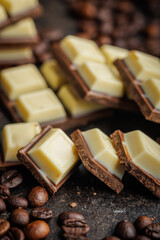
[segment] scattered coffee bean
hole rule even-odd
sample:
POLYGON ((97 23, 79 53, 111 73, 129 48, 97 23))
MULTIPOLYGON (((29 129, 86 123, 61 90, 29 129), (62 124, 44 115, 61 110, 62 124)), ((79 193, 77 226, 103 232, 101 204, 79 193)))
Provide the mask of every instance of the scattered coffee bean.
POLYGON ((134 240, 151 240, 151 239, 143 235, 139 235, 135 237, 134 240))
POLYGON ((10 223, 7 221, 3 219, 0 219, 0 237, 4 236, 8 231, 10 227, 10 223))
POLYGON ((40 207, 42 206, 47 202, 48 198, 48 194, 46 190, 40 186, 37 186, 33 188, 29 194, 28 199, 31 207, 40 207))
POLYGON ((0 198, 4 200, 6 200, 10 195, 10 190, 6 187, 2 185, 0 185, 0 198))
POLYGON ((22 173, 21 173, 15 169, 13 170, 9 170, 3 173, 0 179, 2 185, 10 189, 14 188, 18 186, 22 183, 23 179, 22 173))
POLYGON ((153 223, 145 227, 144 232, 144 234, 150 238, 153 238, 155 240, 159 240, 160 238, 160 223, 153 223))
POLYGON ((6 211, 6 205, 2 198, 0 198, 0 213, 2 213, 6 211))
POLYGON ((109 236, 102 239, 103 240, 119 240, 121 239, 114 236, 109 236))
POLYGON ((15 227, 11 227, 8 232, 8 234, 11 240, 24 240, 25 238, 24 232, 20 229, 15 227))
POLYGON ((41 220, 36 220, 38 221, 35 221, 27 225, 24 230, 25 235, 27 239, 32 240, 39 240, 44 238, 47 237, 50 231, 49 226, 46 222, 41 220))
POLYGON ((23 198, 25 197, 15 196, 10 196, 7 200, 7 204, 9 209, 13 209, 20 208, 20 207, 25 209, 26 208, 28 207, 28 203, 27 199, 23 198))
POLYGON ((115 228, 115 235, 121 239, 125 240, 129 240, 134 238, 136 235, 136 230, 134 226, 130 221, 126 220, 123 220, 117 224, 115 228))
POLYGON ((134 225, 135 227, 138 232, 142 232, 145 227, 154 222, 152 220, 150 217, 144 216, 140 216, 135 220, 134 225))
POLYGON ((31 217, 38 220, 43 220, 47 221, 51 219, 53 217, 53 213, 51 209, 44 207, 40 207, 33 209, 30 214, 31 217))
POLYGON ((17 209, 16 209, 11 213, 10 218, 11 223, 15 226, 22 227, 26 226, 29 222, 29 215, 28 213, 25 209, 19 208, 17 209))
POLYGON ((70 219, 84 220, 84 216, 82 214, 72 211, 67 211, 62 213, 61 213, 58 218, 58 221, 60 225, 63 225, 65 221, 65 220, 70 219))

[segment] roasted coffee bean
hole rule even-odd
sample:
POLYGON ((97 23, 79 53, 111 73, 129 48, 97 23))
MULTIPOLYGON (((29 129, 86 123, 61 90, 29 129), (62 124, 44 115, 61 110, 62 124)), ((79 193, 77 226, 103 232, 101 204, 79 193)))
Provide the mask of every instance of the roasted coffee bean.
POLYGON ((23 179, 22 173, 21 173, 18 171, 14 169, 15 170, 9 170, 3 173, 0 179, 2 185, 10 189, 14 188, 18 186, 22 183, 23 179))
POLYGON ((6 211, 6 205, 2 198, 0 198, 0 213, 2 213, 6 211))
POLYGON ((29 222, 29 215, 28 213, 25 209, 19 208, 17 209, 16 209, 11 213, 10 218, 11 223, 15 226, 22 227, 26 226, 29 222))
POLYGON ((109 236, 102 239, 103 240, 119 240, 121 239, 114 236, 109 236))
POLYGON ((28 203, 27 199, 23 198, 25 197, 15 196, 10 196, 7 200, 7 204, 9 209, 13 209, 20 208, 20 207, 25 209, 26 208, 28 207, 28 203))
POLYGON ((31 211, 30 216, 35 219, 43 220, 47 221, 49 220, 53 217, 53 213, 51 209, 44 207, 38 207, 40 208, 36 208, 31 211))
POLYGON ((50 231, 49 226, 46 222, 41 220, 36 220, 38 221, 35 221, 27 225, 24 230, 25 235, 27 239, 32 240, 39 240, 44 238, 47 237, 50 231))
POLYGON ((40 207, 42 206, 47 202, 48 198, 48 194, 46 190, 40 186, 37 186, 33 188, 29 194, 28 198, 30 206, 33 207, 40 207))
POLYGON ((150 238, 154 239, 155 240, 159 240, 160 238, 160 223, 153 223, 145 227, 144 232, 144 234, 150 238))
POLYGON ((0 237, 4 236, 8 231, 10 227, 10 223, 7 221, 3 219, 0 219, 0 237))
POLYGON ((152 219, 150 217, 144 216, 140 216, 135 220, 134 225, 135 227, 138 232, 142 232, 146 226, 147 226, 152 223, 153 223, 152 219))
POLYGON ((159 38, 160 36, 160 22, 155 22, 148 24, 145 30, 146 34, 151 38, 159 38))
POLYGON ((100 34, 109 35, 112 33, 113 29, 113 24, 110 22, 106 22, 102 23, 99 27, 99 30, 100 34))
POLYGON ((24 232, 20 229, 15 227, 11 227, 8 232, 8 234, 11 240, 24 240, 25 238, 24 232))
POLYGON ((146 236, 142 235, 139 235, 135 237, 134 240, 152 240, 146 236))
POLYGON ((69 219, 84 220, 84 216, 82 214, 72 211, 68 211, 61 213, 58 218, 58 221, 60 225, 63 225, 65 220, 69 219))
POLYGON ((115 230, 115 235, 121 239, 125 240, 129 240, 134 238, 136 235, 136 230, 134 226, 130 221, 126 220, 123 220, 121 221, 116 225, 115 230))
POLYGON ((87 2, 79 1, 75 3, 72 6, 72 11, 73 9, 75 13, 80 16, 88 19, 92 19, 96 18, 97 14, 97 9, 95 5, 90 2, 87 2))
POLYGON ((96 23, 94 21, 90 20, 84 20, 79 22, 79 27, 80 31, 87 33, 90 37, 91 38, 95 38, 97 36, 98 32, 98 27, 96 23))
POLYGON ((117 5, 116 6, 116 10, 117 10, 124 13, 129 14, 133 12, 134 12, 135 8, 134 4, 130 1, 118 1, 117 5))
POLYGON ((10 195, 10 190, 6 187, 2 185, 0 185, 0 198, 4 200, 8 198, 10 195))
POLYGON ((108 44, 112 44, 112 39, 111 38, 104 35, 99 35, 99 36, 96 40, 97 44, 100 45, 108 44))

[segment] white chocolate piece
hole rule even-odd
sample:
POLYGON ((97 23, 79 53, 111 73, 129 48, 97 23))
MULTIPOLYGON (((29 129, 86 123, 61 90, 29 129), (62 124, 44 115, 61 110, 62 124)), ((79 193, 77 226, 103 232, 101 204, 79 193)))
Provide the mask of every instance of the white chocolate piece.
POLYGON ((84 132, 82 133, 85 140, 89 148, 89 149, 95 160, 105 167, 110 173, 114 175, 120 179, 122 179, 123 176, 125 171, 123 167, 120 164, 120 162, 115 149, 110 138, 100 130, 96 128, 84 132))
POLYGON ((90 89, 95 91, 99 92, 115 97, 122 97, 124 94, 124 86, 121 80, 115 76, 109 67, 105 64, 97 63, 87 61, 89 62, 86 62, 82 65, 78 67, 78 71, 84 81, 90 89))
POLYGON ((154 78, 150 79, 142 83, 142 87, 148 99, 150 100, 154 107, 160 110, 160 79, 157 79, 154 78))
POLYGON ((1 39, 20 38, 33 38, 37 36, 37 31, 36 26, 34 22, 31 18, 26 18, 12 25, 7 27, 0 31, 0 37, 1 39))
POLYGON ((134 131, 127 133, 124 134, 124 140, 125 140, 123 144, 125 145, 131 157, 134 164, 146 171, 146 172, 159 179, 160 179, 160 145, 142 132, 138 130, 137 130, 135 131, 134 131))
POLYGON ((76 117, 77 116, 85 115, 89 113, 97 111, 104 108, 103 106, 95 103, 89 102, 84 101, 78 94, 76 90, 70 85, 68 84, 66 84, 62 86, 58 92, 58 96, 67 110, 68 110, 71 115, 76 117))
POLYGON ((5 161, 18 161, 17 157, 16 156, 18 150, 28 144, 35 136, 41 132, 41 128, 39 124, 37 123, 15 123, 13 124, 9 124, 4 126, 2 133, 2 142, 4 158, 5 161))
POLYGON ((52 129, 48 131, 48 133, 43 136, 37 143, 37 144, 32 147, 28 153, 39 167, 44 176, 46 176, 56 185, 65 178, 66 175, 70 172, 77 162, 78 160, 78 155, 74 144, 68 136, 60 129, 52 129))
POLYGON ((63 72, 63 71, 59 66, 56 60, 50 60, 42 64, 40 69, 46 80, 51 88, 53 88, 53 90, 57 90, 63 83, 67 82, 67 79, 63 72))
POLYGON ((21 95, 25 93, 31 92, 42 89, 47 88, 47 85, 44 78, 43 77, 40 73, 36 66, 32 64, 26 64, 28 65, 24 65, 11 68, 2 70, 0 76, 1 80, 0 81, 0 85, 3 90, 7 96, 10 100, 14 100, 21 95))
POLYGON ((27 47, 23 48, 18 48, 8 49, 10 48, 6 49, 0 49, 0 61, 4 61, 17 60, 25 59, 27 60, 32 58, 33 56, 31 48, 27 47))
POLYGON ((96 43, 91 40, 85 39, 78 37, 70 35, 66 37, 60 42, 60 45, 62 49, 69 59, 70 61, 76 65, 80 65, 86 61, 90 61, 102 63, 105 63, 105 58, 96 44, 96 43))
POLYGON ((125 62, 127 66, 131 72, 137 80, 145 81, 152 77, 160 79, 160 59, 157 57, 137 51, 130 51, 129 55, 125 58, 125 62))
POLYGON ((10 16, 14 16, 19 14, 23 14, 25 12, 34 8, 39 4, 38 0, 0 0, 0 4, 2 4, 10 16))
POLYGON ((0 6, 0 23, 1 23, 7 20, 8 18, 7 14, 3 6, 1 4, 0 6))
POLYGON ((55 120, 62 119, 66 117, 66 113, 63 106, 57 97, 52 90, 48 88, 49 89, 46 89, 22 95, 17 99, 15 103, 15 107, 20 117, 26 122, 31 122, 35 121, 40 122, 45 122, 55 120))

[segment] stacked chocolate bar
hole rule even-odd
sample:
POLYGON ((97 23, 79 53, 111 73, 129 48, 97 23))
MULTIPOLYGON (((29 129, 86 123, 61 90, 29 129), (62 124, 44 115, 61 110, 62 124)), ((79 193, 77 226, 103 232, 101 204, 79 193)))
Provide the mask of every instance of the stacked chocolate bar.
POLYGON ((31 63, 35 61, 32 49, 33 46, 38 43, 39 37, 36 26, 32 18, 40 16, 42 12, 42 7, 37 0, 24 0, 20 1, 14 0, 0 0, 0 68, 13 65, 18 65, 22 64, 31 63))

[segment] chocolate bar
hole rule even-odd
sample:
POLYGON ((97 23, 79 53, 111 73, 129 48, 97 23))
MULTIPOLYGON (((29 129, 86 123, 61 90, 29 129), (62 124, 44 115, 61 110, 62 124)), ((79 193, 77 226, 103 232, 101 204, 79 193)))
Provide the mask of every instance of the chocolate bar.
MULTIPOLYGON (((0 3, 0 29, 2 29, 19 21, 27 17, 29 17, 33 18, 38 17, 42 14, 43 10, 42 6, 37 2, 34 7, 32 4, 32 7, 27 9, 26 7, 22 12, 20 8, 19 10, 20 11, 14 14, 11 14, 11 12, 9 12, 9 6, 11 10, 11 6, 10 4, 13 4, 15 9, 17 8, 17 10, 19 5, 23 6, 18 2, 17 4, 17 1, 14 1, 6 6, 5 2, 1 0, 0 3), (7 7, 8 5, 8 15, 7 12, 7 7)), ((28 1, 28 3, 30 2, 32 1, 28 1)))
POLYGON ((41 132, 41 128, 39 124, 37 123, 17 123, 13 124, 6 124, 2 131, 2 147, 0 157, 0 168, 9 167, 19 165, 21 164, 18 160, 16 156, 18 150, 22 147, 23 147, 31 141, 37 134, 41 132))
POLYGON ((24 164, 37 180, 40 184, 48 190, 50 194, 54 194, 71 175, 79 163, 78 162, 78 157, 75 146, 69 137, 60 129, 55 129, 50 126, 45 127, 41 133, 34 138, 27 146, 19 150, 17 156, 20 161, 24 164))
POLYGON ((17 47, 12 48, 8 48, 2 47, 4 48, 0 48, 0 68, 2 68, 12 66, 27 64, 36 62, 35 61, 35 58, 32 52, 32 49, 28 47, 17 48, 17 47))
POLYGON ((6 47, 12 46, 16 46, 17 48, 17 45, 23 46, 27 46, 35 44, 39 41, 39 37, 37 31, 34 21, 30 18, 27 18, 20 21, 19 22, 7 27, 0 31, 0 46, 8 46, 6 47))
POLYGON ((160 162, 160 145, 154 141, 142 132, 140 131, 136 131, 130 132, 125 134, 119 130, 116 130, 111 136, 113 144, 116 150, 118 156, 120 160, 120 164, 125 167, 126 171, 127 171, 132 175, 154 194, 156 197, 160 198, 160 162))
POLYGON ((69 94, 72 100, 76 103, 76 107, 80 114, 72 114, 71 110, 65 106, 66 99, 62 99, 62 103, 58 98, 52 90, 48 88, 46 83, 44 79, 38 70, 34 65, 29 64, 29 65, 20 66, 8 69, 1 71, 1 75, 0 86, 1 84, 0 96, 2 103, 6 108, 14 121, 14 122, 35 121, 40 122, 42 127, 44 127, 49 124, 55 127, 59 127, 64 129, 68 129, 80 125, 84 125, 89 122, 95 120, 107 117, 111 117, 113 114, 112 110, 106 109, 100 106, 97 107, 97 104, 86 104, 78 98, 77 100, 75 94, 71 91, 69 94))
MULTIPOLYGON (((124 91, 123 84, 113 73, 109 67, 105 64, 105 60, 104 56, 100 54, 100 51, 93 41, 84 39, 80 40, 87 41, 88 42, 80 45, 76 51, 76 46, 70 43, 67 43, 68 39, 64 38, 60 44, 58 43, 53 44, 53 49, 54 55, 60 65, 67 75, 70 82, 79 92, 82 98, 87 101, 91 101, 100 104, 104 105, 107 107, 115 108, 125 110, 134 111, 132 112, 139 111, 135 103, 126 99, 122 98, 124 91), (64 51, 64 47, 68 46, 66 53, 64 51), (70 59, 66 54, 67 50, 70 55, 70 59), (85 44, 89 47, 84 49, 85 44), (104 89, 105 89, 107 93, 103 93, 104 89), (67 39, 66 43, 63 41, 67 39), (91 87, 87 86, 90 85, 91 87), (111 92, 113 95, 112 97, 111 92)), ((72 37, 77 38, 79 37, 72 36, 72 37)))
POLYGON ((156 79, 160 79, 160 63, 158 58, 151 56, 147 54, 141 53, 137 51, 131 51, 129 57, 124 60, 119 60, 119 59, 115 61, 115 65, 119 71, 124 83, 125 87, 132 98, 137 104, 139 107, 142 113, 148 121, 149 120, 155 122, 160 123, 160 110, 159 103, 160 95, 159 84, 156 79))
POLYGON ((71 137, 76 146, 77 151, 80 158, 86 168, 93 174, 102 181, 109 187, 117 193, 121 192, 124 186, 121 180, 123 176, 124 172, 124 168, 120 165, 119 160, 110 138, 98 129, 92 129, 85 132, 81 132, 80 130, 77 130, 71 134, 71 137))

